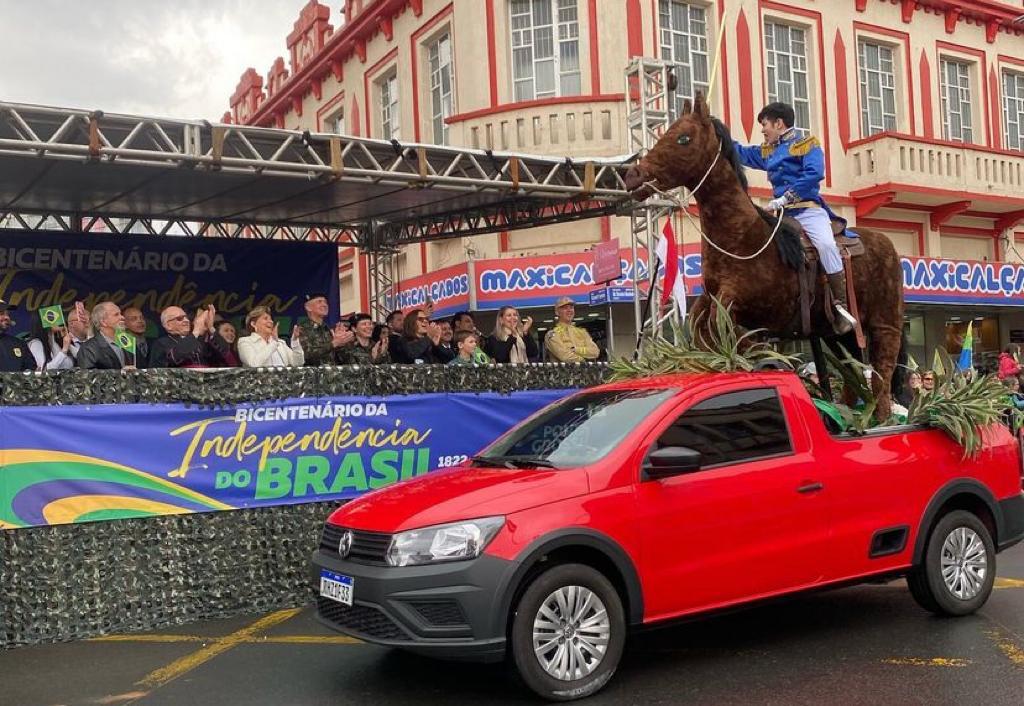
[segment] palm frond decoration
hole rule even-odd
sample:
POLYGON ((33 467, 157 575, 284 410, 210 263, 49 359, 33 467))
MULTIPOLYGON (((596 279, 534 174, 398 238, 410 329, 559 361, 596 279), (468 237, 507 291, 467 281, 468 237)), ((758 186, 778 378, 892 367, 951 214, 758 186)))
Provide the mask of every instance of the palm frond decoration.
POLYGON ((854 357, 842 347, 840 347, 845 357, 841 359, 828 348, 822 348, 830 368, 838 372, 845 388, 863 402, 863 408, 851 409, 843 405, 837 405, 853 433, 863 433, 868 429, 879 424, 875 418, 874 412, 877 406, 877 400, 873 389, 869 381, 870 367, 854 357))
POLYGON ((1012 429, 1019 429, 1024 418, 1020 410, 1013 409, 1007 390, 1000 381, 993 376, 982 376, 972 380, 957 372, 949 373, 948 361, 942 364, 942 380, 940 384, 939 367, 936 368, 936 386, 932 391, 919 394, 913 401, 908 411, 908 424, 924 424, 942 430, 964 448, 964 457, 977 455, 984 443, 984 429, 990 425, 1000 423, 1009 417, 1012 429))
POLYGON ((659 337, 647 341, 638 360, 632 361, 623 358, 611 363, 612 381, 672 373, 693 373, 755 371, 768 363, 792 367, 800 362, 796 357, 780 353, 758 338, 763 330, 742 331, 731 318, 730 307, 713 298, 711 326, 702 327, 704 313, 696 320, 688 318, 681 327, 675 327, 674 343, 659 337))
MULTIPOLYGON (((759 337, 763 330, 742 331, 733 321, 728 307, 713 299, 711 326, 702 327, 702 321, 690 318, 680 327, 674 327, 674 342, 661 338, 648 340, 639 359, 634 362, 624 358, 611 363, 612 381, 676 373, 750 372, 772 364, 795 368, 800 362, 797 357, 779 353, 759 337)), ((920 393, 911 404, 906 423, 941 429, 963 448, 965 457, 976 455, 984 446, 986 428, 1009 419, 1015 431, 1024 425, 1024 411, 1014 409, 1006 389, 994 376, 972 378, 959 371, 947 351, 939 348, 932 359, 937 382, 933 391, 920 393)), ((825 348, 828 365, 839 374, 846 389, 863 402, 863 407, 854 409, 841 405, 835 405, 853 433, 858 434, 878 425, 874 413, 878 403, 869 380, 869 367, 844 350, 842 358, 825 348)), ((885 425, 894 424, 894 419, 884 421, 885 425)))

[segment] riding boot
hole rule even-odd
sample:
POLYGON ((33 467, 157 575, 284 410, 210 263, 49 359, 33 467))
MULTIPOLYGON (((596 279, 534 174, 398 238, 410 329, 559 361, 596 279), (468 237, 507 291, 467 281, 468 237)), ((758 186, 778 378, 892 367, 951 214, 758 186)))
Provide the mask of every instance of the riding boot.
POLYGON ((833 298, 836 315, 833 322, 833 328, 837 334, 844 334, 850 332, 857 323, 856 319, 848 310, 845 272, 841 271, 836 273, 827 275, 828 282, 833 298))

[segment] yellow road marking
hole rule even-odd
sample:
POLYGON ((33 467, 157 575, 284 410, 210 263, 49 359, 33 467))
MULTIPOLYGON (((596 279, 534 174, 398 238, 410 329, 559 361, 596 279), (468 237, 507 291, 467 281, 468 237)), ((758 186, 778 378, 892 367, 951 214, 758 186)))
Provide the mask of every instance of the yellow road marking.
POLYGON ((341 635, 335 636, 320 636, 297 635, 293 636, 280 636, 261 638, 251 641, 253 642, 273 644, 362 644, 362 641, 355 638, 341 635))
POLYGON ((985 632, 993 641, 1000 650, 1015 666, 1024 668, 1024 651, 1010 635, 1005 630, 996 629, 985 632))
POLYGON ((136 635, 127 634, 129 635, 115 635, 93 638, 88 641, 93 642, 145 642, 166 643, 189 642, 209 642, 219 638, 213 637, 207 637, 191 635, 158 634, 136 635))
POLYGON ((150 692, 143 691, 137 691, 135 692, 129 692, 122 694, 107 696, 88 700, 88 703, 107 705, 136 700, 145 696, 150 692))
POLYGON ((156 688, 192 670, 219 655, 252 638, 258 633, 293 617, 303 609, 295 608, 275 612, 267 615, 241 630, 220 638, 216 638, 213 643, 179 659, 166 666, 152 672, 136 684, 139 686, 156 688))
POLYGON ((956 668, 970 666, 971 660, 959 658, 892 658, 881 660, 885 664, 904 666, 924 666, 947 667, 956 668))
POLYGON ((1014 588, 1024 588, 1024 580, 1008 578, 996 578, 994 585, 995 589, 1014 588))
MULTIPOLYGON (((362 644, 362 640, 342 635, 328 635, 324 636, 308 635, 273 636, 259 636, 242 637, 237 640, 238 644, 362 644)), ((193 642, 207 643, 223 639, 219 637, 191 635, 159 634, 147 635, 121 635, 92 638, 89 642, 127 642, 170 643, 193 642)))

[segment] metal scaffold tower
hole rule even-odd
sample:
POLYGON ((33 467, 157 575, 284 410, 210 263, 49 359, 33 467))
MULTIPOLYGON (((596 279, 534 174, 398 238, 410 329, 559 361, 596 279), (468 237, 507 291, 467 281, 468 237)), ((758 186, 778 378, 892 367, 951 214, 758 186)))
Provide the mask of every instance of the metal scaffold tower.
MULTIPOLYGON (((630 152, 641 158, 650 150, 675 119, 676 97, 671 81, 674 64, 658 59, 638 57, 631 61, 625 72, 626 86, 627 130, 630 152)), ((656 263, 655 247, 658 223, 672 213, 672 203, 652 198, 631 211, 631 245, 633 262, 637 264, 641 249, 646 249, 648 273, 653 273, 656 263)), ((645 322, 642 310, 642 299, 647 293, 642 291, 640 277, 633 276, 635 331, 649 326, 654 333, 659 317, 656 309, 645 322)), ((657 288, 657 278, 651 280, 651 286, 657 288)), ((657 291, 651 297, 657 302, 657 291)))
POLYGON ((395 296, 398 277, 396 272, 398 249, 390 246, 382 246, 378 249, 372 250, 368 254, 367 260, 369 281, 369 302, 370 314, 376 317, 378 321, 383 321, 390 311, 396 308, 395 296))

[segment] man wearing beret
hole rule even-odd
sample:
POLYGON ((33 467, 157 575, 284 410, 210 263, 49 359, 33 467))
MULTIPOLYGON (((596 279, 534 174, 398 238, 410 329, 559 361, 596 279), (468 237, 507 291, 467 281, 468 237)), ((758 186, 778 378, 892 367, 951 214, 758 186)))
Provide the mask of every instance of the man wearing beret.
POLYGON ((299 326, 306 366, 334 365, 348 363, 347 354, 343 348, 354 340, 354 334, 339 322, 332 330, 325 321, 329 309, 327 295, 318 291, 305 295, 305 310, 307 317, 299 326))
POLYGON ((555 308, 557 321, 554 327, 546 334, 544 344, 549 356, 553 361, 564 362, 575 362, 594 361, 600 356, 600 350, 586 330, 572 323, 575 315, 575 303, 570 297, 561 297, 556 301, 555 308))
POLYGON ((8 332, 13 323, 8 310, 17 309, 0 298, 0 372, 10 372, 31 371, 36 369, 35 360, 26 343, 19 338, 12 336, 8 332))

